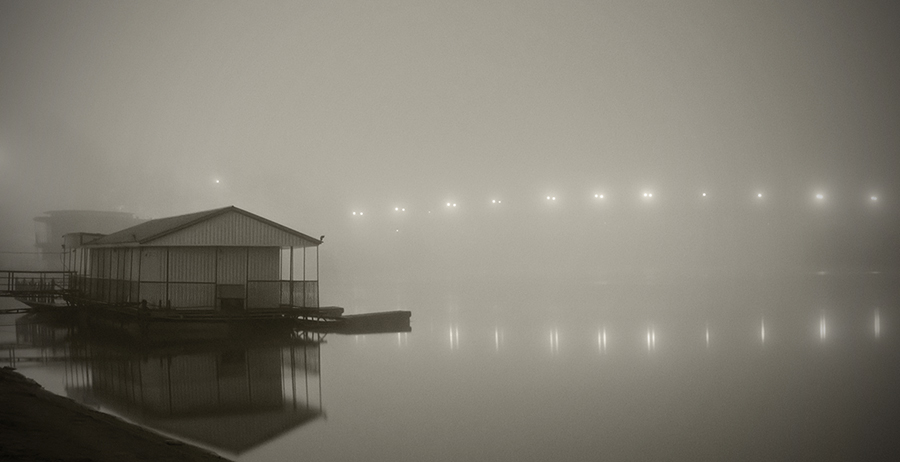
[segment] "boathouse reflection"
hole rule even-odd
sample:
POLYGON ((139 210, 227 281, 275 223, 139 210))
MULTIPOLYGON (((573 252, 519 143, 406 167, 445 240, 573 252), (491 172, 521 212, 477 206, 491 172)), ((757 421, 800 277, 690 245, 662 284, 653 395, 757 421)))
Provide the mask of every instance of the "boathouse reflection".
POLYGON ((98 405, 144 426, 234 454, 240 454, 290 430, 322 416, 321 365, 320 345, 325 335, 302 332, 280 342, 218 345, 146 350, 113 344, 85 344, 72 349, 71 363, 66 372, 66 392, 69 397, 90 405, 98 405))

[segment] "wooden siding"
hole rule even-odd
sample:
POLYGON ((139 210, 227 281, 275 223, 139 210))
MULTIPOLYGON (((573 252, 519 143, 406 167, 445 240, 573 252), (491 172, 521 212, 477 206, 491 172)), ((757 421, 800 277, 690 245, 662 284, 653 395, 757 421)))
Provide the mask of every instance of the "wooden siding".
POLYGON ((278 282, 280 274, 280 248, 272 247, 268 248, 251 248, 249 254, 248 269, 248 281, 268 281, 259 283, 252 283, 248 285, 248 293, 247 308, 277 308, 281 300, 280 293, 280 282, 278 282))
POLYGON ((280 254, 280 249, 276 247, 269 248, 251 248, 249 256, 249 269, 248 280, 279 280, 280 254))
POLYGON ((140 261, 140 281, 165 282, 165 271, 166 249, 160 248, 148 248, 142 250, 140 261))
POLYGON ((217 276, 215 281, 219 284, 244 284, 247 279, 247 256, 248 248, 223 247, 218 249, 218 263, 217 276))
POLYGON ((158 238, 146 244, 156 246, 258 246, 293 247, 315 246, 315 243, 268 224, 236 212, 223 214, 181 230, 158 238))
POLYGON ((185 248, 175 248, 169 249, 168 254, 169 282, 215 282, 216 278, 216 249, 207 247, 189 247, 185 248))
POLYGON ((172 308, 177 309, 208 309, 215 306, 215 285, 211 283, 202 284, 190 283, 170 283, 168 286, 168 299, 171 303, 172 308))

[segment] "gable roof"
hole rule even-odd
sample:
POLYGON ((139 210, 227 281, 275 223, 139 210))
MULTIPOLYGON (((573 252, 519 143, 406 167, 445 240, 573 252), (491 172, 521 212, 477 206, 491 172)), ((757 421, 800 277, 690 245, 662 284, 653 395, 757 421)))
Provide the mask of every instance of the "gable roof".
MULTIPOLYGON (((233 206, 151 220, 116 232, 86 243, 85 246, 130 246, 156 244, 167 244, 179 245, 179 242, 171 242, 174 235, 208 223, 213 220, 231 214, 236 214, 265 227, 273 228, 276 233, 283 235, 283 242, 267 244, 284 246, 297 245, 320 245, 321 241, 272 221, 233 206)), ((203 243, 194 242, 194 245, 224 245, 212 241, 203 243)), ((228 245, 236 245, 233 235, 228 245)), ((181 241, 180 245, 188 245, 181 241)))

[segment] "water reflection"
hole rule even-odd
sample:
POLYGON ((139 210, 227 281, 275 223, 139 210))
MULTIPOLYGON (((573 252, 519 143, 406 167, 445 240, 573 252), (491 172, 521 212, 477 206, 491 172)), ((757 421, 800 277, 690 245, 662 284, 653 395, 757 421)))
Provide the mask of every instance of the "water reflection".
POLYGON ((459 349, 459 326, 451 326, 449 334, 450 336, 450 349, 455 350, 459 349))
MULTIPOLYGON (((674 320, 663 323, 656 323, 640 327, 624 321, 619 325, 602 324, 597 330, 578 332, 577 319, 573 326, 553 327, 536 333, 527 325, 520 325, 520 330, 514 329, 515 325, 503 327, 489 327, 471 323, 463 327, 454 323, 446 327, 444 341, 451 351, 460 350, 460 336, 471 330, 471 350, 476 351, 490 348, 495 354, 505 347, 505 335, 511 331, 520 341, 516 343, 515 348, 529 348, 536 345, 555 356, 561 353, 561 330, 567 330, 567 344, 574 345, 566 351, 574 351, 586 347, 603 354, 608 353, 609 329, 612 328, 629 338, 639 338, 645 351, 658 351, 658 338, 668 338, 666 351, 676 348, 688 348, 692 345, 713 349, 729 348, 742 345, 740 339, 755 338, 758 343, 764 345, 773 341, 769 331, 773 328, 792 337, 795 342, 807 337, 801 334, 791 336, 791 332, 802 332, 812 327, 817 328, 817 341, 834 340, 835 329, 844 326, 825 314, 820 314, 816 317, 809 316, 804 320, 773 316, 773 320, 762 315, 754 320, 746 319, 741 323, 732 321, 716 328, 718 341, 714 344, 714 333, 709 321, 692 323, 674 320), (478 339, 490 338, 490 343, 478 339)), ((875 309, 871 318, 866 319, 868 334, 862 334, 858 328, 842 328, 877 340, 883 336, 880 310, 875 309)), ((408 333, 398 334, 398 344, 405 347, 408 343, 408 333)), ((427 344, 430 339, 426 336, 422 338, 422 345, 427 344)), ((841 341, 855 341, 851 338, 840 337, 841 341)), ((357 345, 362 340, 357 337, 357 345)), ((790 339, 780 341, 790 343, 790 339)))
POLYGON ((559 333, 558 329, 553 328, 550 333, 550 350, 551 354, 559 354, 559 333))
POLYGON ((64 393, 74 400, 116 414, 141 425, 227 453, 240 454, 323 416, 320 345, 324 342, 325 334, 298 331, 251 338, 231 338, 227 341, 162 345, 118 341, 81 331, 73 325, 56 325, 44 318, 28 315, 16 321, 15 363, 53 358, 64 362, 64 393))
MULTIPOLYGON (((164 374, 208 373, 201 390, 173 397, 173 414, 189 398, 202 402, 238 396, 244 400, 234 406, 261 406, 279 399, 273 383, 282 384, 284 409, 266 424, 291 417, 298 430, 241 455, 244 461, 296 460, 298 447, 309 460, 591 460, 603 453, 609 460, 795 460, 799 454, 810 460, 863 460, 896 439, 900 348, 891 326, 900 316, 900 296, 894 282, 860 288, 854 281, 816 278, 814 288, 799 289, 791 284, 781 290, 758 284, 735 284, 722 288, 670 285, 564 287, 552 295, 568 301, 565 309, 549 308, 548 298, 516 297, 513 291, 483 292, 448 308, 419 309, 416 320, 426 328, 400 335, 328 337, 329 343, 293 347, 295 365, 291 368, 291 346, 254 343, 207 351, 168 351, 137 354, 110 348, 81 353, 82 362, 68 361, 67 384, 71 395, 109 409, 121 401, 143 413, 144 422, 170 418, 162 385, 155 385, 155 412, 139 408, 141 395, 148 402, 150 386, 165 378, 164 374), (322 412, 320 378, 322 366, 318 346, 325 356, 328 419, 301 420, 304 411, 322 412), (267 386, 246 373, 247 369, 282 378, 267 386), (215 367, 224 375, 222 385, 211 388, 215 367), (282 370, 277 373, 273 356, 281 358, 282 370), (78 386, 89 391, 75 396, 78 386)), ((62 357, 73 343, 64 327, 31 326, 46 333, 33 336, 43 347, 22 348, 18 353, 62 357)), ((425 290, 404 309, 425 305, 437 292, 425 290)), ((173 394, 185 385, 172 381, 173 394)), ((177 422, 202 418, 174 417, 177 422)))
POLYGON ((605 354, 607 351, 607 334, 606 329, 604 326, 598 333, 598 345, 600 352, 605 354))
POLYGON ((876 307, 874 314, 874 334, 876 339, 880 338, 881 332, 881 327, 880 314, 878 309, 876 307))
POLYGON ((655 350, 656 344, 656 335, 655 331, 652 327, 647 329, 647 348, 649 352, 655 350))

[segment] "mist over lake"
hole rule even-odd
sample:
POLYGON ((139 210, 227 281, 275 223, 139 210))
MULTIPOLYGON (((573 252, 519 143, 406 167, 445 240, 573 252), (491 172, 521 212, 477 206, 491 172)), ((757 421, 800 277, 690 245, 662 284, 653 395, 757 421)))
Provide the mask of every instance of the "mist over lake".
MULTIPOLYGON (((50 390, 241 461, 318 460, 883 460, 896 458, 900 288, 900 130, 900 7, 884 2, 578 2, 206 2, 58 3, 6 0, 0 11, 0 270, 69 270, 61 234, 121 232, 98 219, 64 230, 47 225, 56 216, 113 214, 130 224, 235 206, 303 234, 318 248, 301 267, 315 267, 315 305, 342 307, 348 315, 401 309, 411 312, 411 331, 356 336, 298 332, 198 345, 136 345, 30 313, 0 314, 0 339, 9 362, 50 390)), ((23 307, 11 298, 0 298, 3 310, 23 307)))

